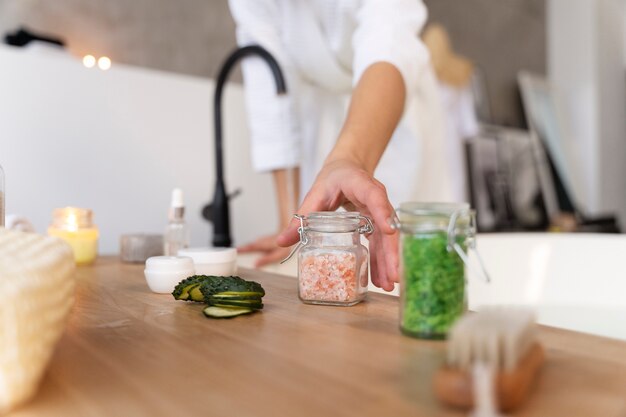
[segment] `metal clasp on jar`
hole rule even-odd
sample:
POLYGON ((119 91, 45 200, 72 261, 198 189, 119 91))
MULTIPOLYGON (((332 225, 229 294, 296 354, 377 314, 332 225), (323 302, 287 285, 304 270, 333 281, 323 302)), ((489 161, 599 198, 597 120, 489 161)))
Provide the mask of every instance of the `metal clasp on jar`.
MULTIPOLYGON (((475 211, 468 208, 462 208, 451 212, 447 225, 436 226, 424 229, 427 231, 438 230, 447 230, 447 248, 448 252, 455 251, 468 269, 482 275, 486 282, 491 282, 491 279, 487 271, 483 261, 476 247, 476 220, 475 211), (457 241, 459 235, 464 236, 464 243, 468 248, 473 250, 480 266, 479 271, 470 264, 468 255, 457 241), (462 233, 457 234, 458 229, 462 233)), ((398 217, 398 213, 403 211, 401 207, 395 210, 393 219, 387 219, 391 227, 397 230, 402 230, 402 223, 398 217)), ((429 215, 436 213, 436 209, 421 209, 408 212, 409 214, 418 215, 429 215)))
MULTIPOLYGON (((307 217, 299 214, 294 214, 294 218, 298 219, 300 222, 300 226, 298 229, 298 233, 300 237, 300 241, 298 243, 291 251, 287 257, 279 263, 282 264, 289 260, 296 252, 301 247, 309 242, 309 239, 307 233, 308 228, 304 224, 307 217)), ((360 225, 357 230, 359 234, 368 235, 374 232, 374 226, 370 218, 366 216, 359 214, 357 217, 365 223, 360 225)))
POLYGON ((458 210, 452 213, 448 227, 447 233, 448 239, 447 249, 450 253, 453 249, 463 261, 466 266, 471 270, 476 271, 470 264, 468 255, 459 244, 456 238, 457 221, 462 215, 467 215, 469 219, 469 223, 466 228, 465 241, 468 248, 473 250, 479 263, 480 267, 479 271, 487 283, 491 282, 491 279, 476 246, 476 214, 474 210, 458 210))

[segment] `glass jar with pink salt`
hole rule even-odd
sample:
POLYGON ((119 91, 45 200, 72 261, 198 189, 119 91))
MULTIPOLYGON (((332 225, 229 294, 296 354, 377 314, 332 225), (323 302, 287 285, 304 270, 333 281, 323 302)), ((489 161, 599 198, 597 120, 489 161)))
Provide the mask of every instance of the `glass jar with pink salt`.
POLYGON ((341 306, 352 306, 363 300, 367 294, 368 276, 368 249, 361 244, 361 235, 373 233, 373 225, 370 219, 357 212, 315 212, 305 216, 295 215, 302 222, 299 231, 301 240, 298 258, 298 274, 299 296, 302 302, 310 304, 341 306))

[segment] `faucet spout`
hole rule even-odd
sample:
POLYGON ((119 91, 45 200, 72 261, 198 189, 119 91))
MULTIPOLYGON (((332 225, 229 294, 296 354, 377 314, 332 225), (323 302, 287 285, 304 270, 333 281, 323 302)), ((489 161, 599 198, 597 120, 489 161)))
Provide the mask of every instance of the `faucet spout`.
POLYGON ((232 243, 230 229, 229 198, 226 192, 224 177, 223 142, 222 137, 222 96, 224 86, 231 71, 239 60, 245 57, 253 55, 260 57, 268 64, 276 82, 277 94, 286 94, 286 84, 283 74, 277 61, 267 50, 257 45, 251 45, 237 49, 229 55, 220 70, 216 83, 214 99, 214 129, 216 172, 216 182, 213 202, 203 208, 203 216, 213 223, 213 246, 220 247, 229 247, 232 243))

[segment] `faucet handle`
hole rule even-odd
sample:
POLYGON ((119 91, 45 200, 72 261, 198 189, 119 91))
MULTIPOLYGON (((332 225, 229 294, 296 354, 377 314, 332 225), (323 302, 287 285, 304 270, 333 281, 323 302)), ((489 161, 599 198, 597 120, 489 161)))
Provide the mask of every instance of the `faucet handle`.
POLYGON ((229 201, 237 197, 242 193, 242 189, 241 188, 237 188, 231 193, 227 195, 229 201))
MULTIPOLYGON (((213 210, 214 202, 210 202, 204 206, 201 212, 202 217, 206 220, 212 223, 213 223, 213 210)), ((237 197, 242 193, 242 189, 241 188, 237 188, 231 193, 226 196, 229 201, 237 197)))

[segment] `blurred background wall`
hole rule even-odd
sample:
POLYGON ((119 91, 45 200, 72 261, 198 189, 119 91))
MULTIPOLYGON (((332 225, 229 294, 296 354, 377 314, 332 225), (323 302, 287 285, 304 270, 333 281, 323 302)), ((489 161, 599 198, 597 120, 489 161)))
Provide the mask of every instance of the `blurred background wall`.
MULTIPOLYGON (((32 53, 28 49, 0 46, 0 162, 5 172, 7 213, 22 215, 31 221, 38 232, 45 234, 54 208, 68 206, 93 208, 95 222, 100 228, 100 252, 107 254, 117 253, 120 235, 132 233, 162 233, 166 224, 171 191, 176 186, 184 189, 186 208, 185 217, 190 227, 192 245, 205 246, 210 242, 211 230, 200 211, 212 198, 215 176, 212 108, 213 80, 116 64, 108 71, 85 68, 81 62, 63 53, 32 53)), ((223 107, 225 174, 228 193, 240 188, 242 194, 231 201, 232 231, 236 244, 243 244, 259 235, 273 233, 277 227, 275 199, 267 198, 273 191, 270 176, 257 174, 251 167, 247 125, 242 122, 244 103, 242 85, 231 84, 225 91, 223 107)))
POLYGON ((235 46, 235 29, 226 0, 69 0, 55 1, 43 0, 0 0, 0 34, 21 24, 33 29, 60 35, 66 40, 71 52, 79 56, 90 53, 98 56, 106 55, 116 62, 204 77, 213 77, 226 54, 235 46))
POLYGON ((518 72, 523 69, 539 74, 546 74, 546 0, 425 0, 431 21, 439 22, 448 30, 454 47, 458 53, 471 59, 482 72, 487 80, 493 118, 495 123, 512 126, 524 126, 523 115, 518 93, 516 77, 518 72))
MULTIPOLYGON (((194 177, 187 161, 211 165, 211 102, 213 78, 227 53, 235 47, 235 29, 226 0, 55 0, 0 0, 0 34, 25 26, 37 31, 63 37, 71 54, 52 58, 58 65, 44 56, 33 62, 21 48, 5 47, 0 58, 0 162, 12 177, 10 186, 33 191, 36 178, 47 181, 49 206, 42 209, 30 199, 8 198, 8 209, 31 216, 40 230, 48 223, 52 206, 77 195, 90 196, 89 181, 84 181, 84 189, 70 189, 65 197, 53 194, 54 180, 48 173, 60 164, 44 158, 48 165, 37 165, 39 171, 30 173, 32 150, 43 144, 58 157, 74 164, 70 154, 54 143, 89 142, 108 151, 112 136, 116 145, 131 144, 133 156, 149 155, 154 162, 144 176, 160 186, 150 198, 137 199, 136 211, 142 214, 143 227, 133 230, 116 215, 106 220, 110 234, 104 241, 108 252, 115 250, 117 234, 126 231, 160 231, 171 187, 190 183, 190 218, 197 231, 195 243, 207 242, 208 226, 198 214, 212 191, 211 168, 203 165, 204 174, 194 177), (79 58, 86 54, 111 56, 114 68, 107 72, 83 68, 79 58), (179 141, 186 144, 175 168, 165 164, 179 141)), ((448 30, 456 53, 472 60, 487 82, 493 125, 521 127, 525 125, 516 79, 520 70, 531 71, 551 93, 539 97, 538 108, 547 126, 559 125, 558 140, 561 152, 568 151, 576 156, 570 167, 577 175, 573 184, 575 201, 584 214, 616 214, 626 219, 626 0, 424 0, 429 9, 430 21, 440 23, 448 30), (554 99, 556 112, 542 111, 554 99)), ((245 193, 233 203, 237 220, 235 234, 238 244, 250 239, 254 230, 270 233, 275 227, 273 202, 266 198, 259 207, 254 198, 272 193, 270 178, 250 171, 240 77, 233 75, 235 98, 226 100, 226 144, 240 147, 226 153, 227 158, 237 157, 227 164, 233 169, 229 190, 242 186, 245 193), (250 207, 265 214, 261 230, 250 215, 250 207)), ((94 194, 92 206, 100 213, 116 213, 117 203, 110 195, 94 194)), ((140 185, 119 181, 126 188, 110 187, 120 200, 128 200, 140 185)), ((129 157, 126 164, 116 166, 117 179, 135 175, 137 167, 129 157)), ((96 182, 108 174, 108 165, 93 165, 96 182)), ((528 142, 528 130, 515 130, 519 134, 528 142)))
MULTIPOLYGON (((224 57, 235 45, 234 26, 226 0, 65 0, 61 1, 39 0, 0 0, 0 34, 22 23, 33 29, 64 36, 72 52, 80 56, 90 53, 98 56, 106 55, 116 62, 204 77, 213 77, 224 57)), ((541 74, 546 72, 546 13, 545 0, 425 0, 431 21, 441 23, 449 30, 454 47, 460 54, 471 58, 487 77, 494 122, 515 126, 523 125, 521 107, 516 90, 516 75, 519 70, 526 69, 541 74)), ((232 80, 240 81, 238 73, 232 80)))

